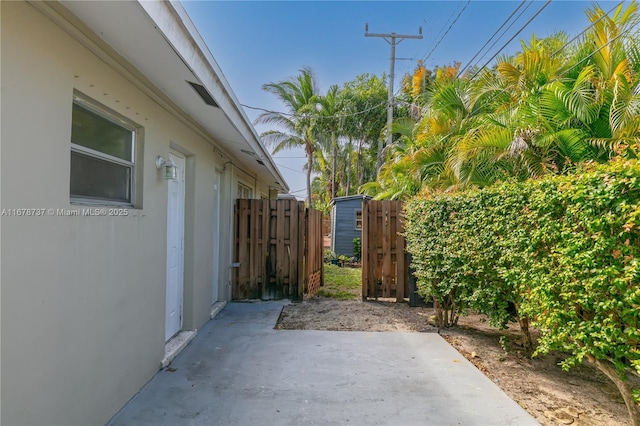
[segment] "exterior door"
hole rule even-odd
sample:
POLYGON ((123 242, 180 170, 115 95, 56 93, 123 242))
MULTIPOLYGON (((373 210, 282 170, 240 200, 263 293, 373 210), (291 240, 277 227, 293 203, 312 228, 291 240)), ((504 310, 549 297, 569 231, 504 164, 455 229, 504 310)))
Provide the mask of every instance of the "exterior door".
POLYGON ((213 267, 212 282, 212 304, 218 301, 219 284, 219 267, 220 263, 219 254, 220 226, 220 191, 221 173, 217 171, 215 172, 214 191, 214 214, 213 221, 214 219, 213 228, 213 256, 212 263, 213 267))
POLYGON ((177 179, 168 181, 167 229, 166 311, 165 334, 165 341, 167 341, 182 329, 182 314, 184 275, 184 221, 185 199, 185 158, 177 154, 170 153, 169 157, 177 167, 177 179))

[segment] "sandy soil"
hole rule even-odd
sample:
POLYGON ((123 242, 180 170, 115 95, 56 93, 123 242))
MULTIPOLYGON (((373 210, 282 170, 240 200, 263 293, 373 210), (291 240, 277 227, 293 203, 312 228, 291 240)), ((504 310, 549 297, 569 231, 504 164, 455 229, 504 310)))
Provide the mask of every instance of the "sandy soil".
POLYGON ((571 425, 580 426, 601 425, 614 426, 631 424, 623 401, 614 385, 603 375, 589 365, 584 365, 564 373, 557 364, 562 358, 557 354, 531 359, 522 355, 519 333, 515 325, 507 330, 499 331, 490 327, 483 316, 473 315, 461 318, 457 327, 439 331, 432 322, 433 309, 425 307, 410 307, 405 303, 392 303, 388 301, 339 301, 328 298, 317 297, 306 301, 285 306, 276 328, 351 331, 391 332, 438 332, 455 348, 539 421, 543 426, 560 425, 571 425))

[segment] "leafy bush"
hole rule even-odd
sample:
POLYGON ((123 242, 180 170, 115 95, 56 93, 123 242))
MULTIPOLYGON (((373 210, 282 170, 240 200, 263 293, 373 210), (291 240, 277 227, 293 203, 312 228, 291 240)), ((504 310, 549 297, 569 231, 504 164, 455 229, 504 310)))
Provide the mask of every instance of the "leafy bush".
POLYGON ((359 238, 354 238, 353 241, 353 254, 356 260, 360 260, 361 258, 361 239, 359 238))
POLYGON ((587 359, 615 382, 623 396, 635 425, 640 421, 640 415, 625 374, 640 374, 640 164, 634 160, 599 166, 589 165, 572 176, 559 176, 521 183, 506 183, 482 191, 427 199, 414 199, 405 205, 407 248, 412 254, 421 295, 432 297, 438 310, 437 319, 440 326, 453 325, 464 309, 473 308, 487 314, 494 326, 503 327, 511 320, 518 319, 527 347, 534 348, 528 330, 530 317, 541 332, 535 354, 544 354, 554 349, 569 353, 562 366, 567 369, 587 359))
POLYGON ((634 424, 640 424, 640 414, 625 375, 632 372, 640 376, 640 210, 640 166, 635 161, 594 168, 583 174, 550 180, 532 205, 536 205, 537 228, 532 229, 533 242, 539 249, 537 263, 539 267, 530 274, 531 284, 526 308, 542 331, 537 353, 545 353, 554 349, 566 351, 571 355, 561 364, 566 370, 586 359, 597 367, 615 383, 625 400, 634 424))
POLYGON ((475 284, 468 270, 469 262, 464 252, 465 229, 460 222, 461 197, 442 197, 437 200, 424 200, 411 202, 405 209, 407 248, 413 255, 412 265, 415 269, 415 274, 418 279, 418 292, 423 298, 432 297, 436 308, 436 322, 439 327, 446 327, 456 324, 459 317, 465 310, 475 284))
POLYGON ((337 260, 338 258, 338 256, 333 251, 329 249, 325 249, 323 254, 324 262, 327 263, 333 260, 337 260))
POLYGON ((528 238, 521 223, 527 200, 526 194, 518 185, 504 185, 503 187, 467 194, 441 197, 431 200, 414 200, 408 204, 405 213, 407 220, 406 234, 409 250, 413 255, 413 265, 416 269, 419 291, 423 297, 432 297, 436 308, 436 322, 442 327, 454 325, 459 315, 469 307, 487 314, 493 326, 504 328, 509 321, 520 320, 526 348, 532 350, 527 317, 520 317, 517 312, 520 305, 520 273, 522 266, 517 252, 527 247, 528 238))

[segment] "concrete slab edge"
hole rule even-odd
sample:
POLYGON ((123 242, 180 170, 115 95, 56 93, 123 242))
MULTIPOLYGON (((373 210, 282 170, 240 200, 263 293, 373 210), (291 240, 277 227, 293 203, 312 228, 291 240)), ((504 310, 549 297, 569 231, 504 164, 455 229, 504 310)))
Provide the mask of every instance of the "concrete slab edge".
POLYGON ((161 369, 166 368, 179 353, 194 339, 197 334, 197 328, 196 330, 186 331, 182 331, 175 336, 171 339, 165 344, 165 354, 164 358, 161 363, 161 369))
POLYGON ((212 319, 227 305, 227 301, 220 301, 216 302, 212 305, 210 315, 210 319, 212 319))

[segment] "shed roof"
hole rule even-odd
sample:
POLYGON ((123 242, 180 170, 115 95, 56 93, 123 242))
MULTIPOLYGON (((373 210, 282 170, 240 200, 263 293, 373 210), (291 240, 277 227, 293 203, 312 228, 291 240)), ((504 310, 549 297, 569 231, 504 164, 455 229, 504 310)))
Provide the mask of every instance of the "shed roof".
POLYGON ((359 199, 362 200, 366 199, 369 200, 373 197, 367 195, 361 194, 357 194, 359 195, 347 196, 337 197, 331 200, 330 204, 333 205, 345 201, 355 200, 359 199))

